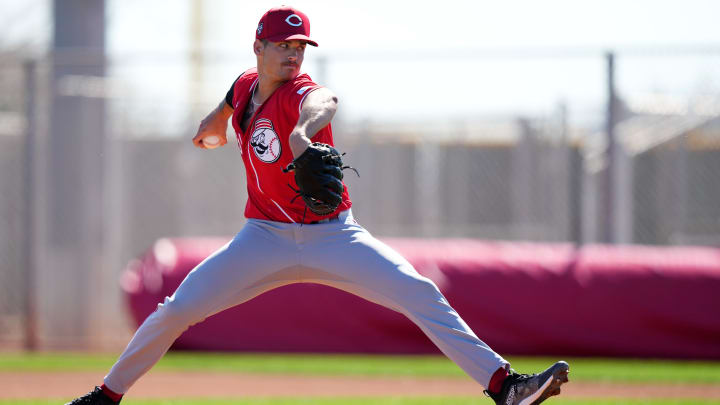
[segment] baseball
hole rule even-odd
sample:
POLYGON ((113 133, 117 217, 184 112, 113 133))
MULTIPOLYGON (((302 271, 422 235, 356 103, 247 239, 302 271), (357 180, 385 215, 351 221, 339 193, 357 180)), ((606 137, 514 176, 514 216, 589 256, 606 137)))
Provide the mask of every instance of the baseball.
POLYGON ((220 143, 220 138, 217 136, 208 136, 204 138, 203 137, 202 142, 203 144, 206 148, 211 149, 218 147, 220 143))

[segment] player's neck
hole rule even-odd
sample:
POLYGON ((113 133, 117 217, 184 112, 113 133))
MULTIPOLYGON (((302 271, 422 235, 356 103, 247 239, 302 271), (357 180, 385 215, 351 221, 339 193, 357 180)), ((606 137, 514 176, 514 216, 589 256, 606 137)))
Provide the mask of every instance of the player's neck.
POLYGON ((262 103, 271 96, 274 91, 288 81, 282 81, 274 80, 266 75, 259 73, 258 76, 258 84, 255 93, 255 101, 262 103))

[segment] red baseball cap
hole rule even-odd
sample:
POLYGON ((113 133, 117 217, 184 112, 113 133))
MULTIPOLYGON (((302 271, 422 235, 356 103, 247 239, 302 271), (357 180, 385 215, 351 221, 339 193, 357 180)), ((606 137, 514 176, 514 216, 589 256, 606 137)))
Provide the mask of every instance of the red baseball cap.
POLYGON ((260 19, 256 32, 256 39, 264 39, 273 42, 277 42, 289 40, 305 40, 309 45, 318 46, 318 44, 309 38, 310 32, 310 25, 308 17, 300 11, 291 7, 285 6, 281 6, 267 11, 260 19))

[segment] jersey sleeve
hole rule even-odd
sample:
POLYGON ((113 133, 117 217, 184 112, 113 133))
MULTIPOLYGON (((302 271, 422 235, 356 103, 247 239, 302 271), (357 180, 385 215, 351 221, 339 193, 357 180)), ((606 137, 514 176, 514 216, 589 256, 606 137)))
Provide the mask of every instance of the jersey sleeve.
POLYGON ((322 87, 308 78, 304 79, 296 80, 289 90, 289 93, 285 100, 287 111, 291 111, 299 115, 301 110, 302 104, 309 93, 317 89, 322 87))
POLYGON ((235 80, 226 94, 225 99, 226 103, 231 107, 234 107, 233 103, 234 97, 234 91, 237 81, 242 77, 244 73, 241 73, 235 80))

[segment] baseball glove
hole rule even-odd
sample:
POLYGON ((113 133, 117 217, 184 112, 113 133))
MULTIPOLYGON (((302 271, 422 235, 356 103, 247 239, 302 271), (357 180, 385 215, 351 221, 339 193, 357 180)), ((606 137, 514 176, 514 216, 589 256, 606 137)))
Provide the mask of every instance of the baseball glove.
POLYGON ((343 177, 342 170, 348 168, 356 170, 348 166, 343 166, 342 156, 336 149, 329 145, 315 142, 309 145, 305 151, 282 171, 286 172, 293 171, 298 190, 293 189, 297 194, 295 198, 301 197, 309 210, 318 215, 327 215, 335 211, 342 201, 342 195, 344 188, 342 181, 343 177))

